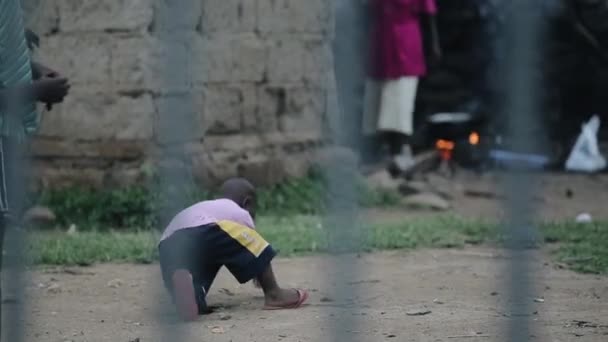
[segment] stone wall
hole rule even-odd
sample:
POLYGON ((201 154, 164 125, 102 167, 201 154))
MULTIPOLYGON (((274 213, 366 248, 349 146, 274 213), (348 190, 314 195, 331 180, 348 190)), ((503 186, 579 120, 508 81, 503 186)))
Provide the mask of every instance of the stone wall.
POLYGON ((41 35, 41 44, 37 58, 68 76, 73 87, 65 103, 43 114, 40 130, 32 144, 33 163, 39 185, 50 187, 83 184, 99 187, 120 185, 141 181, 149 166, 156 163, 155 155, 177 145, 187 151, 186 163, 193 167, 195 177, 200 180, 213 182, 238 173, 260 182, 277 181, 306 172, 310 147, 318 144, 322 137, 322 124, 327 102, 326 80, 330 69, 329 37, 332 25, 329 0, 192 0, 176 28, 170 28, 182 43, 171 45, 184 51, 168 51, 157 27, 170 6, 187 2, 165 0, 24 0, 29 26, 41 35), (179 141, 163 141, 162 129, 180 117, 171 110, 178 100, 175 86, 193 98, 195 116, 179 141), (177 82, 168 88, 163 76, 163 63, 168 60, 179 64, 177 82), (188 57, 183 60, 171 60, 172 53, 188 57))

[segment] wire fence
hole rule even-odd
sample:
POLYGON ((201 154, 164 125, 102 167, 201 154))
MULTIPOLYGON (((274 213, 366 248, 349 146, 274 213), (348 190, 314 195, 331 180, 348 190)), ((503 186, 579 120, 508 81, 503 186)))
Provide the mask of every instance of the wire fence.
MULTIPOLYGON (((513 1, 510 5, 510 13, 506 28, 506 33, 502 41, 497 42, 497 52, 506 52, 499 69, 505 83, 506 97, 503 114, 506 118, 507 130, 504 134, 509 144, 509 150, 524 154, 542 151, 544 130, 539 119, 541 108, 538 100, 541 90, 544 86, 535 75, 543 56, 542 45, 544 28, 539 11, 539 4, 532 1, 513 1)), ((531 315, 531 302, 533 297, 534 285, 531 275, 532 263, 528 249, 534 246, 537 238, 535 207, 535 199, 538 189, 538 181, 533 173, 534 165, 514 165, 503 177, 504 191, 507 195, 504 205, 506 216, 504 227, 511 253, 508 280, 505 285, 509 298, 507 311, 511 316, 506 330, 505 341, 527 341, 531 339, 532 326, 531 315)))
MULTIPOLYGON (((6 207, 3 208, 0 231, 0 277, 0 340, 20 342, 24 341, 26 324, 29 317, 27 306, 29 297, 28 288, 31 283, 26 271, 27 259, 27 235, 21 219, 25 209, 31 166, 29 152, 25 144, 14 137, 3 136, 0 140, 0 158, 2 162, 2 191, 6 207)), ((3 124, 9 124, 5 117, 21 117, 24 108, 13 98, 8 98, 7 109, 4 113, 3 124)), ((12 18, 12 25, 24 26, 25 17, 12 18)), ((33 1, 30 8, 35 9, 38 4, 37 0, 33 1)), ((18 39, 25 39, 25 35, 17 38, 18 39)))
MULTIPOLYGON (((157 155, 158 175, 158 189, 164 204, 159 215, 161 224, 167 224, 175 214, 190 204, 183 194, 192 183, 192 176, 184 146, 184 136, 198 127, 197 113, 192 87, 191 72, 184 72, 184 68, 188 69, 191 65, 192 58, 185 46, 195 43, 189 39, 186 31, 181 23, 183 19, 198 8, 196 1, 178 1, 162 0, 157 3, 157 19, 154 24, 153 33, 162 43, 159 64, 162 75, 162 91, 166 93, 158 115, 158 128, 159 140, 163 145, 157 155)), ((161 300, 157 300, 158 328, 161 341, 189 341, 194 339, 183 326, 177 324, 172 306, 161 300)), ((166 291, 159 282, 153 289, 150 295, 154 298, 161 298, 166 297, 166 291)))
MULTIPOLYGON (((362 6, 356 2, 338 0, 333 2, 334 24, 333 33, 333 59, 334 73, 328 80, 330 84, 328 114, 327 140, 337 147, 328 162, 323 165, 327 180, 327 194, 328 206, 323 225, 327 233, 329 251, 335 255, 325 273, 327 289, 331 289, 330 294, 338 303, 347 303, 360 295, 358 288, 349 285, 349 281, 356 278, 365 271, 357 256, 362 250, 366 228, 359 206, 357 189, 358 169, 358 156, 351 151, 358 150, 362 145, 358 135, 357 118, 362 118, 363 103, 361 91, 364 85, 365 63, 365 44, 364 33, 366 21, 362 6)), ((326 322, 332 341, 359 340, 358 336, 352 333, 358 330, 359 318, 349 308, 332 315, 334 308, 328 307, 327 317, 332 317, 326 322)))
MULTIPOLYGON (((367 272, 358 255, 362 250, 368 232, 359 202, 359 164, 358 153, 365 145, 358 131, 358 123, 363 114, 363 93, 366 79, 367 31, 369 24, 367 9, 362 1, 334 0, 332 4, 333 27, 332 42, 333 73, 326 78, 327 100, 324 140, 334 149, 322 166, 325 179, 325 199, 327 203, 323 223, 328 250, 333 255, 323 277, 330 295, 339 304, 365 295, 363 288, 348 285, 367 272)), ((194 58, 186 47, 194 43, 188 40, 188 30, 180 23, 189 13, 200 10, 200 1, 180 1, 160 0, 156 8, 156 19, 150 33, 162 44, 159 61, 162 83, 163 100, 156 118, 158 139, 162 143, 160 148, 155 144, 149 151, 159 165, 158 184, 151 184, 150 188, 161 193, 167 206, 160 209, 161 222, 166 222, 177 212, 188 204, 182 193, 193 181, 191 166, 183 140, 194 127, 206 127, 197 111, 195 95, 190 87, 192 74, 182 70, 192 66, 194 58)), ((510 151, 525 155, 543 152, 546 146, 546 132, 540 119, 540 91, 545 85, 534 75, 542 58, 542 43, 546 27, 539 14, 542 1, 512 0, 509 9, 509 14, 502 39, 493 43, 500 62, 496 66, 501 84, 496 87, 506 89, 506 95, 501 103, 501 119, 508 123, 504 136, 510 151)), ((529 250, 537 241, 535 196, 539 186, 534 165, 497 158, 510 166, 503 174, 501 186, 507 196, 502 206, 507 216, 503 225, 510 254, 510 265, 505 271, 509 276, 504 289, 509 294, 508 307, 504 310, 509 313, 504 341, 530 341, 534 327, 531 317, 531 302, 536 284, 531 276, 532 263, 529 250)), ((3 275, 4 293, 18 300, 3 303, 2 335, 5 341, 22 342, 27 299, 24 265, 25 241, 22 229, 10 229, 4 241, 6 252, 3 275)), ((149 289, 149 300, 158 304, 156 311, 159 340, 164 341, 196 341, 190 330, 176 322, 171 307, 158 298, 166 295, 159 279, 158 287, 149 289)), ((361 323, 355 313, 357 306, 327 307, 327 328, 333 341, 356 341, 364 338, 355 334, 361 323)), ((22 189, 16 192, 25 193, 25 185, 17 183, 22 189)), ((26 169, 26 165, 14 164, 26 169)))
POLYGON ((3 263, 2 272, 2 281, 3 289, 0 293, 3 297, 1 306, 2 310, 2 336, 7 341, 24 341, 24 330, 28 315, 27 307, 28 299, 27 285, 30 283, 26 271, 27 254, 26 233, 22 224, 19 220, 25 201, 24 195, 26 187, 23 175, 20 170, 28 170, 28 158, 22 146, 15 144, 2 152, 7 153, 9 157, 4 160, 10 169, 7 181, 11 188, 9 201, 10 207, 10 218, 5 223, 3 235, 4 255, 0 259, 3 263))

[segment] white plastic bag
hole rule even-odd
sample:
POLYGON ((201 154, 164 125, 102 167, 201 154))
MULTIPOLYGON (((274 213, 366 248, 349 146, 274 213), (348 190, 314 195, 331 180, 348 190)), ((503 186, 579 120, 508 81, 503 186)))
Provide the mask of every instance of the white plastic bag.
POLYGON ((566 163, 566 169, 570 171, 585 172, 595 172, 604 169, 606 166, 606 159, 600 153, 598 145, 597 137, 600 125, 600 119, 596 114, 587 122, 582 125, 582 131, 577 140, 566 163))

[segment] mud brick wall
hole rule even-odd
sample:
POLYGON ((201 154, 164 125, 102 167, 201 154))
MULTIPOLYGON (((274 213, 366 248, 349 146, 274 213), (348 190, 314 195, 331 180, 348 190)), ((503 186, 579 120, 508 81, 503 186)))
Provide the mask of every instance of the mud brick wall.
POLYGON ((182 18, 180 27, 170 28, 183 43, 178 46, 189 59, 175 62, 181 64, 174 89, 168 89, 162 77, 162 62, 170 52, 164 48, 157 24, 174 0, 24 0, 29 26, 41 35, 41 47, 36 51, 37 58, 67 75, 72 83, 71 93, 64 104, 48 112, 44 111, 40 130, 32 143, 33 163, 38 186, 55 187, 72 185, 115 186, 141 181, 148 167, 155 164, 155 154, 178 144, 187 151, 186 162, 197 179, 211 183, 236 174, 250 177, 260 183, 276 181, 305 172, 310 161, 310 150, 322 139, 322 124, 327 102, 326 79, 330 69, 331 1, 322 0, 190 0, 189 15, 182 18), (193 95, 196 116, 191 128, 181 136, 181 141, 162 141, 159 133, 168 122, 178 119, 168 110, 187 90, 193 95))

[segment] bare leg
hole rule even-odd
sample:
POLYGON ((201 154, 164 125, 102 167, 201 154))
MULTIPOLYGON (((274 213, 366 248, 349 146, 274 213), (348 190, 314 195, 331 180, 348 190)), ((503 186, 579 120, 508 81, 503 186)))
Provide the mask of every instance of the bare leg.
POLYGON ((172 284, 175 304, 179 315, 185 321, 193 321, 198 317, 199 309, 196 299, 196 294, 191 273, 185 269, 179 269, 174 272, 172 276, 172 284))
POLYGON ((265 304, 269 306, 277 306, 288 305, 297 302, 299 298, 298 294, 296 290, 287 290, 280 288, 277 282, 271 264, 257 279, 264 293, 265 297, 265 304))

